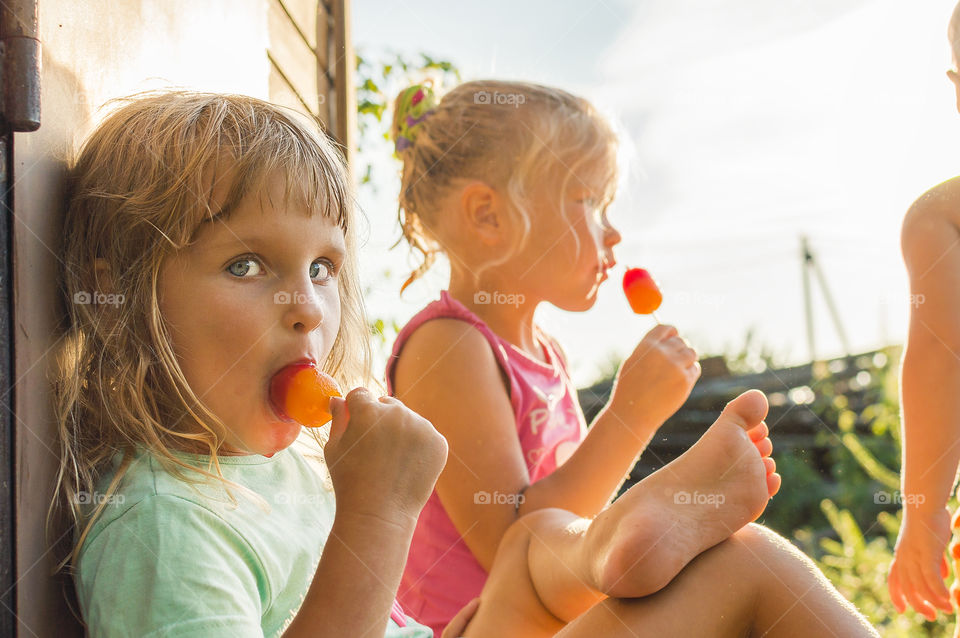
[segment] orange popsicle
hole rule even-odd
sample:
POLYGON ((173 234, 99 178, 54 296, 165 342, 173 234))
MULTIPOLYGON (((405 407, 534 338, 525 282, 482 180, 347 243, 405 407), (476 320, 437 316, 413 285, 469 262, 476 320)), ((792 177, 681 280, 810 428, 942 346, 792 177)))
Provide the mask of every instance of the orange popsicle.
POLYGON ((623 290, 633 311, 638 314, 653 314, 661 305, 663 297, 657 285, 648 271, 641 268, 628 268, 623 279, 623 290))
POLYGON ((301 363, 287 366, 274 375, 270 388, 270 398, 277 413, 282 417, 291 419, 307 427, 319 427, 329 422, 332 417, 330 410, 330 397, 335 396, 342 396, 337 384, 333 378, 309 363, 301 363))

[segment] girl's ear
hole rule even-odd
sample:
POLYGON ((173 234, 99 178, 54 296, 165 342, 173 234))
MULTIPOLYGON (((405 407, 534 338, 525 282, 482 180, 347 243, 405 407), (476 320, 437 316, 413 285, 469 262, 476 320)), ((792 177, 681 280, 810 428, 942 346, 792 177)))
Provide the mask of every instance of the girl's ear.
POLYGON ((502 240, 505 228, 504 220, 503 200, 493 188, 482 182, 473 182, 462 188, 460 200, 461 214, 470 233, 478 237, 484 244, 491 245, 495 244, 502 240))

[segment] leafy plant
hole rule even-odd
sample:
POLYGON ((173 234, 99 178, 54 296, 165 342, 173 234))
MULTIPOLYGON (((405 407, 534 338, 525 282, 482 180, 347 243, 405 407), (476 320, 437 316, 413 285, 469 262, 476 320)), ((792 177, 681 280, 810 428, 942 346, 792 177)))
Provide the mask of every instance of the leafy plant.
POLYGON ((955 621, 954 617, 941 614, 935 622, 929 622, 921 615, 912 611, 900 615, 891 604, 887 589, 887 573, 893 557, 893 548, 902 518, 901 513, 880 512, 877 517, 873 535, 866 535, 849 510, 839 509, 832 500, 826 499, 820 504, 836 537, 817 538, 809 529, 796 530, 795 538, 808 554, 814 557, 815 562, 843 596, 852 602, 884 636, 892 638, 916 638, 920 636, 940 637, 949 635, 955 621))
POLYGON ((380 153, 393 154, 388 143, 390 120, 385 120, 395 96, 406 86, 426 80, 431 80, 440 85, 457 84, 461 79, 459 69, 450 60, 438 59, 426 53, 419 53, 419 59, 412 59, 400 53, 393 52, 377 56, 373 54, 362 54, 358 51, 356 57, 356 73, 358 121, 358 157, 360 161, 359 185, 374 188, 374 164, 372 157, 380 153))
MULTIPOLYGON (((383 178, 376 175, 377 166, 391 165, 383 158, 390 158, 393 152, 389 134, 392 100, 402 88, 429 78, 441 85, 460 82, 460 72, 453 62, 422 53, 415 59, 396 52, 377 56, 358 51, 356 57, 356 73, 358 122, 357 165, 358 189, 375 189, 377 181, 383 178)), ((384 362, 400 329, 394 317, 374 317, 369 321, 377 366, 384 362)), ((389 268, 379 272, 378 282, 390 281, 393 275, 389 268)), ((364 291, 365 296, 373 294, 373 287, 368 285, 364 291)))

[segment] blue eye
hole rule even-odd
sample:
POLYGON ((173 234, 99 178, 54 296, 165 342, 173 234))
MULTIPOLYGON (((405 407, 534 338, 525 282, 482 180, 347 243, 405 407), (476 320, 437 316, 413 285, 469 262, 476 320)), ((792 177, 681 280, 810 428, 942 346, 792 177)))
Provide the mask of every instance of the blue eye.
POLYGON ((228 271, 232 274, 238 277, 243 278, 252 271, 254 275, 259 274, 262 270, 258 260, 251 258, 243 258, 231 263, 228 267, 228 271), (241 268, 234 268, 240 264, 241 268))
MULTIPOLYGON (((265 271, 259 259, 253 256, 241 257, 227 266, 227 271, 238 278, 249 278, 259 275, 265 271)), ((330 259, 323 258, 312 263, 309 270, 311 279, 315 280, 319 283, 325 283, 336 276, 336 267, 330 259)))
POLYGON ((329 259, 321 259, 312 263, 311 266, 310 275, 312 279, 320 279, 321 282, 326 282, 333 278, 335 274, 335 266, 329 259))

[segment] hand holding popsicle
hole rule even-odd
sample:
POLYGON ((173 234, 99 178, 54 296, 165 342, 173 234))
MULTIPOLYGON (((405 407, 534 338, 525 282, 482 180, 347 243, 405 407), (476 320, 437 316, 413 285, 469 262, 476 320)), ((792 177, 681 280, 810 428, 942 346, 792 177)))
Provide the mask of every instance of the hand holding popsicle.
POLYGON ((616 375, 608 406, 623 422, 649 435, 650 428, 657 428, 678 409, 683 405, 700 375, 700 368, 696 351, 685 342, 674 326, 660 324, 650 330, 621 365, 616 375))
POLYGON ((638 314, 652 314, 659 324, 649 332, 621 366, 616 376, 609 407, 626 423, 636 424, 643 430, 658 426, 684 403, 700 374, 697 354, 672 326, 661 324, 655 313, 663 300, 662 294, 649 272, 640 268, 628 268, 623 278, 623 290, 633 311, 638 314))
POLYGON ((381 521, 391 521, 400 528, 412 530, 423 506, 431 494, 437 479, 446 462, 447 443, 430 422, 408 408, 398 399, 387 396, 376 397, 364 387, 358 387, 348 392, 343 399, 336 397, 330 401, 333 414, 330 436, 324 446, 323 453, 336 496, 336 519, 350 519, 369 526, 371 516, 381 521))
POLYGON ((337 497, 338 511, 365 512, 379 517, 401 521, 415 520, 433 487, 446 459, 446 442, 429 422, 407 408, 397 399, 390 397, 375 398, 365 388, 356 388, 344 398, 335 380, 311 363, 297 363, 285 367, 275 374, 270 383, 270 399, 278 415, 296 421, 305 427, 320 427, 333 420, 329 438, 324 448, 324 454, 337 497), (408 463, 409 458, 418 458, 420 463, 408 463))

